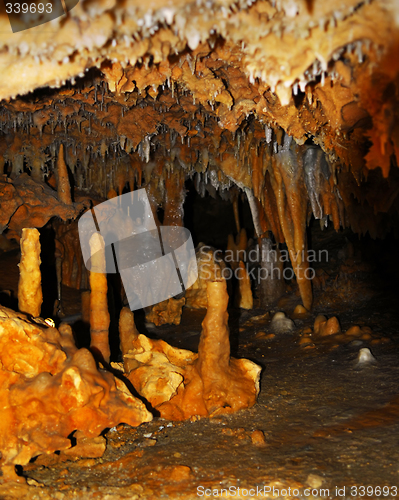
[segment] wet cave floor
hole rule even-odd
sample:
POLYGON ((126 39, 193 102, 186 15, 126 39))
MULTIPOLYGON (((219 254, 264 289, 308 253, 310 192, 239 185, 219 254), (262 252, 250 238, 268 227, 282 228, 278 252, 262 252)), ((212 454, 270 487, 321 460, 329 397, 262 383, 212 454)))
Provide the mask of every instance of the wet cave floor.
MULTIPOLYGON (((377 268, 365 267, 364 260, 352 257, 330 264, 327 276, 315 290, 315 307, 308 316, 295 319, 295 331, 274 335, 269 324, 273 311, 285 311, 290 318, 299 299, 293 288, 268 315, 264 310, 231 310, 230 317, 232 355, 246 357, 262 365, 261 390, 256 406, 236 414, 211 418, 194 418, 185 422, 171 422, 158 418, 137 428, 121 425, 104 433, 108 446, 102 458, 72 460, 62 455, 41 456, 18 471, 28 482, 0 485, 0 499, 73 499, 103 499, 214 498, 256 498, 257 492, 259 498, 394 498, 399 482, 399 352, 398 300, 393 271, 391 281, 381 281, 377 268), (303 341, 318 314, 338 317, 344 333, 353 325, 371 327, 368 340, 340 334, 303 341), (356 358, 361 347, 369 347, 378 363, 357 367, 356 358), (264 442, 259 436, 259 429, 264 435, 264 442)), ((161 338, 176 346, 196 350, 205 312, 185 309, 181 325, 152 328, 138 325, 140 331, 152 337, 161 338)), ((11 288, 18 255, 11 253, 0 256, 1 289, 11 288)), ((70 301, 72 315, 74 290, 64 290, 70 301)))

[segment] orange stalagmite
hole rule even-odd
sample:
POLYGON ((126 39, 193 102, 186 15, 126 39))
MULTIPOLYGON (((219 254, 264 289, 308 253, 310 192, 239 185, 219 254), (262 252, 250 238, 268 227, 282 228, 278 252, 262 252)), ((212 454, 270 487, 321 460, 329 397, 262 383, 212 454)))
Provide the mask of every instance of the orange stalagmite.
POLYGON ((105 272, 106 267, 104 241, 102 237, 99 233, 94 233, 90 239, 91 259, 90 282, 90 321, 91 349, 94 354, 100 356, 105 362, 109 362, 110 356, 110 351, 108 335, 109 331, 110 317, 108 309, 107 296, 107 276, 105 272))
POLYGON ((42 294, 40 266, 41 262, 40 256, 41 248, 39 239, 40 235, 38 230, 34 228, 24 228, 22 231, 22 237, 20 242, 21 250, 21 260, 19 266, 19 272, 20 274, 18 288, 18 300, 19 310, 35 317, 39 317, 43 300, 42 294))
POLYGON ((120 321, 121 343, 124 359, 124 371, 139 394, 146 398, 153 407, 160 412, 161 417, 173 420, 184 420, 194 415, 212 416, 224 413, 231 413, 240 409, 250 407, 255 404, 259 389, 260 366, 246 359, 235 359, 230 357, 230 348, 227 307, 229 299, 225 279, 221 279, 208 282, 207 288, 208 296, 208 310, 203 322, 198 354, 173 347, 161 340, 152 340, 141 334, 135 335, 131 316, 126 312, 120 321))
POLYGON ((123 307, 120 314, 119 321, 119 329, 120 347, 123 357, 124 366, 125 372, 129 373, 133 369, 137 366, 137 360, 129 358, 128 354, 133 345, 134 341, 136 341, 139 335, 134 322, 134 315, 132 311, 127 307, 123 307))
MULTIPOLYGON (((207 306, 207 283, 212 280, 222 278, 226 267, 225 263, 212 248, 206 245, 202 245, 196 252, 197 265, 198 271, 198 278, 194 284, 186 292, 186 306, 195 309, 205 309, 207 306)), ((234 242, 234 239, 230 240, 234 242)))
POLYGON ((238 288, 236 292, 235 301, 235 305, 240 308, 249 310, 253 308, 253 297, 251 287, 251 283, 250 278, 246 270, 244 262, 240 260, 237 272, 238 288))
POLYGON ((186 418, 192 415, 203 414, 211 416, 223 413, 231 413, 254 405, 259 391, 259 380, 261 368, 250 360, 230 358, 230 346, 227 308, 229 299, 225 279, 208 282, 207 292, 208 296, 208 304, 207 313, 202 323, 202 331, 198 351, 198 357, 190 371, 185 375, 185 391, 181 407, 186 418))
POLYGON ((58 197, 59 201, 70 206, 72 203, 69 178, 68 173, 68 169, 64 159, 64 147, 61 142, 59 149, 58 157, 57 162, 57 173, 58 177, 57 186, 58 197))

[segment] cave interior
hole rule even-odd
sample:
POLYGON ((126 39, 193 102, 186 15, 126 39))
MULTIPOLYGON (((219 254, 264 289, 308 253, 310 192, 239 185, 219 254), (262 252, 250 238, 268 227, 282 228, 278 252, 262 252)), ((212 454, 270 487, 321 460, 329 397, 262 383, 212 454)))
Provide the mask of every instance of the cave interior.
MULTIPOLYGON (((357 498, 365 487, 368 497, 396 496, 399 427, 398 356, 399 114, 399 6, 394 0, 364 1, 276 0, 154 1, 144 5, 134 0, 81 0, 68 13, 40 26, 26 27, 24 18, 14 18, 13 33, 4 6, 0 6, 0 224, 0 440, 0 498, 134 498, 263 497, 274 498, 357 498), (187 288, 133 308, 129 289, 144 290, 145 276, 108 271, 107 237, 101 235, 100 210, 115 207, 104 216, 122 240, 149 218, 155 236, 172 227, 171 239, 189 233, 193 244, 190 262, 196 264, 197 277, 187 288), (119 199, 145 191, 144 211, 137 219, 117 210, 119 199), (90 266, 83 250, 80 219, 92 213, 96 230, 90 239, 90 266)), ((154 281, 167 285, 170 269, 162 267, 154 281)), ((145 235, 132 251, 138 253, 146 251, 145 235)))

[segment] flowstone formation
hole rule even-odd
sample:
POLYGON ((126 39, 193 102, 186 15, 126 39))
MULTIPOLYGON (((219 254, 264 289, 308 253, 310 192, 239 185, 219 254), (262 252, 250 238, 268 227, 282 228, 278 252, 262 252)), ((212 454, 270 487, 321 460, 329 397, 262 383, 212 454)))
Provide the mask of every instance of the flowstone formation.
POLYGON ((146 409, 143 403, 132 396, 124 384, 110 373, 98 368, 91 353, 86 349, 76 349, 71 329, 66 324, 59 330, 47 325, 42 319, 30 320, 24 315, 0 306, 0 370, 1 384, 0 437, 1 465, 12 464, 26 465, 31 458, 43 453, 48 454, 60 450, 66 450, 72 447, 71 434, 76 430, 81 431, 80 436, 88 438, 96 438, 104 429, 112 427, 122 422, 135 426, 151 420, 152 416, 146 409))
POLYGON ((225 413, 231 413, 254 405, 259 392, 259 382, 261 367, 246 359, 237 359, 230 357, 230 346, 227 308, 229 297, 227 293, 225 279, 208 281, 207 290, 208 298, 207 313, 202 325, 202 331, 197 354, 187 350, 174 348, 162 340, 152 340, 136 331, 133 315, 126 307, 122 310, 120 320, 120 333, 124 372, 139 393, 165 418, 173 420, 184 420, 193 416, 213 416, 225 413))

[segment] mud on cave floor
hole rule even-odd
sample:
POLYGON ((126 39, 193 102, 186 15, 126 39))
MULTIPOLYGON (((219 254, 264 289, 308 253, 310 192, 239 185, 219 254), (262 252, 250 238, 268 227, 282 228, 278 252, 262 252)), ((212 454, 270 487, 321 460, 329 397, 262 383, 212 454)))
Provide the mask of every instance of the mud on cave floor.
MULTIPOLYGON (((197 498, 207 488, 221 492, 222 488, 234 487, 232 498, 252 498, 248 492, 252 488, 274 487, 281 493, 280 498, 290 498, 297 487, 302 498, 359 498, 352 486, 399 486, 399 397, 398 393, 399 371, 397 297, 387 288, 380 287, 377 274, 368 272, 369 281, 364 281, 365 266, 355 264, 351 261, 331 267, 324 286, 315 290, 315 307, 309 315, 295 321, 296 326, 293 332, 273 336, 270 324, 270 315, 259 309, 248 311, 230 310, 232 355, 246 357, 262 365, 261 390, 257 404, 252 408, 233 415, 213 418, 194 418, 185 422, 171 422, 158 418, 137 428, 121 425, 104 433, 108 446, 103 458, 71 460, 61 454, 43 455, 19 470, 29 483, 0 485, 0 499, 32 498, 79 499, 100 498, 115 499, 197 498), (300 342, 318 314, 337 315, 344 333, 352 325, 369 326, 373 331, 367 341, 336 335, 311 340, 308 344, 300 342), (359 369, 355 364, 360 347, 369 347, 379 363, 359 369), (266 442, 256 445, 255 430, 263 431, 266 442), (336 489, 346 486, 345 496, 337 496, 336 489)), ((175 346, 197 350, 204 312, 185 309, 181 325, 153 328, 139 324, 139 330, 151 337, 162 338, 175 346)), ((299 298, 293 291, 284 297, 275 310, 284 310, 290 317, 299 298)), ((1 257, 3 270, 5 262, 17 262, 17 255, 9 254, 1 257)), ((5 288, 7 272, 2 274, 0 288, 5 288)), ((15 280, 8 278, 9 289, 15 280)), ((279 498, 271 493, 264 497, 279 498)), ((71 298, 75 292, 66 290, 71 298)))

